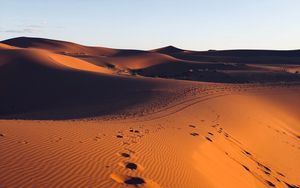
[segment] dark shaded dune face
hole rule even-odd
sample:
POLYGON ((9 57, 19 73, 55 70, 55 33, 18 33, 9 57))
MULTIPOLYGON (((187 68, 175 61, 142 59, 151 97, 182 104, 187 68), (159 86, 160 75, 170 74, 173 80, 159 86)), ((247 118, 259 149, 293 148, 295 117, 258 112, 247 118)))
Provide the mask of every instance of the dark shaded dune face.
POLYGON ((0 83, 1 87, 0 100, 0 116, 3 118, 12 118, 16 117, 32 119, 66 119, 78 117, 88 117, 109 114, 121 110, 129 105, 133 105, 149 99, 153 93, 150 91, 159 84, 149 81, 102 74, 70 69, 51 65, 55 63, 48 59, 40 59, 16 52, 0 52, 2 66, 0 66, 0 83))
POLYGON ((242 64, 226 63, 192 63, 185 61, 180 61, 182 62, 177 62, 160 64, 154 65, 143 69, 135 70, 136 74, 137 74, 149 77, 155 77, 175 79, 183 80, 204 81, 210 82, 229 83, 256 83, 279 82, 293 82, 300 81, 300 74, 291 73, 283 71, 274 71, 266 69, 256 68, 246 65, 242 64))
POLYGON ((137 74, 149 77, 156 77, 176 79, 185 80, 205 81, 216 82, 227 82, 231 83, 234 82, 238 82, 232 77, 222 72, 217 71, 220 70, 245 70, 250 69, 246 66, 237 66, 229 64, 217 63, 192 63, 182 61, 184 62, 176 62, 160 64, 149 67, 144 69, 136 70, 137 74))
POLYGON ((119 51, 112 55, 112 57, 122 57, 126 56, 124 57, 131 56, 142 55, 149 54, 149 52, 148 51, 136 50, 119 50, 119 51))
POLYGON ((76 45, 71 43, 61 41, 53 40, 38 38, 18 37, 20 38, 9 39, 4 41, 2 41, 2 43, 17 47, 24 48, 36 48, 53 49, 57 49, 64 48, 68 45, 76 45))
POLYGON ((218 62, 226 62, 248 64, 300 64, 300 50, 284 51, 259 50, 235 50, 217 51, 211 50, 209 51, 204 51, 200 52, 194 51, 187 51, 165 52, 163 51, 159 53, 164 53, 172 56, 179 59, 195 61, 218 62))
POLYGON ((156 72, 168 74, 178 74, 184 72, 195 72, 219 70, 248 70, 253 69, 245 65, 237 65, 233 64, 219 63, 198 62, 180 61, 176 61, 178 62, 161 64, 154 66, 150 67, 147 69, 145 69, 145 72, 156 72))
POLYGON ((282 57, 299 57, 300 55, 300 50, 281 51, 277 50, 225 50, 221 51, 215 50, 209 50, 211 51, 201 52, 195 52, 197 55, 197 53, 199 54, 213 56, 229 56, 248 57, 254 56, 257 57, 273 56, 282 57))
POLYGON ((173 46, 167 46, 165 47, 153 50, 151 51, 155 52, 167 54, 179 53, 184 52, 184 50, 177 48, 173 46))

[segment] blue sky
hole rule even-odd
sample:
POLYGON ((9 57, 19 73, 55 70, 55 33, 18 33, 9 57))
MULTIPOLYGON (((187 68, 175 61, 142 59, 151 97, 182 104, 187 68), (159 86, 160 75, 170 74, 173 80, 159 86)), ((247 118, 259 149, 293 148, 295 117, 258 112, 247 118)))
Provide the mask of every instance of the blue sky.
POLYGON ((0 40, 21 36, 33 36, 71 41, 87 45, 92 45, 121 48, 151 49, 169 45, 173 45, 181 48, 198 50, 217 49, 242 49, 246 48, 253 49, 300 49, 300 0, 294 0, 169 0, 53 0, 49 1, 33 0, 0 0, 0 40))

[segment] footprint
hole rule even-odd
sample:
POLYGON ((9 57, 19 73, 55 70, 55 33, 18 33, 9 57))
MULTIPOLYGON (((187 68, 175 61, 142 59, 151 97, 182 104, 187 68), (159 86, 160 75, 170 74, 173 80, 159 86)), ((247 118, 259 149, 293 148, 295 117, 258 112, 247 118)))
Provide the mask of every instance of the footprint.
POLYGON ((214 124, 216 125, 212 125, 212 127, 216 128, 217 126, 218 128, 219 124, 214 124))
POLYGON ((146 182, 143 178, 131 176, 126 176, 113 173, 109 176, 115 181, 119 183, 124 183, 130 185, 137 185, 135 186, 141 185, 146 183, 146 182))
POLYGON ((266 171, 262 171, 267 175, 270 175, 270 172, 266 171))
POLYGON ((199 136, 199 134, 195 132, 191 133, 190 134, 190 135, 195 136, 199 136))
POLYGON ((141 185, 146 183, 145 180, 139 177, 131 177, 127 179, 123 182, 130 185, 141 185))
POLYGON ((299 186, 289 184, 289 183, 284 182, 288 188, 299 188, 299 186))
POLYGON ((53 137, 53 142, 58 142, 62 140, 63 139, 59 137, 55 137, 54 139, 53 137))
POLYGON ((96 136, 95 139, 101 139, 101 137, 100 136, 96 136))
POLYGON ((271 187, 276 187, 274 186, 276 185, 271 182, 267 180, 265 180, 266 184, 270 186, 271 187))
POLYGON ((136 187, 143 186, 150 188, 160 188, 160 186, 155 182, 151 180, 136 176, 130 176, 124 175, 113 173, 110 176, 111 179, 118 183, 128 185, 132 185, 136 187))
POLYGON ((265 170, 266 171, 271 172, 271 169, 268 167, 258 162, 257 161, 258 166, 259 166, 265 170))
POLYGON ((244 153, 247 155, 251 156, 252 154, 249 152, 245 150, 244 149, 244 153))
POLYGON ((285 177, 285 175, 279 172, 277 172, 277 174, 283 177, 285 177))
POLYGON ((123 136, 122 135, 118 135, 115 137, 119 138, 123 138, 123 136))
POLYGON ((245 170, 249 171, 251 170, 247 167, 248 166, 242 165, 245 170))
POLYGON ((144 169, 141 165, 131 162, 123 162, 119 163, 119 165, 120 166, 133 171, 138 170, 143 170, 144 169))
POLYGON ((131 162, 127 163, 125 167, 132 170, 137 170, 138 166, 134 163, 129 163, 131 162))
POLYGON ((208 141, 213 142, 209 137, 205 137, 208 141))
POLYGON ((219 128, 218 133, 222 133, 223 128, 219 128))
POLYGON ((120 156, 126 158, 130 158, 132 156, 130 154, 123 152, 117 154, 120 156))

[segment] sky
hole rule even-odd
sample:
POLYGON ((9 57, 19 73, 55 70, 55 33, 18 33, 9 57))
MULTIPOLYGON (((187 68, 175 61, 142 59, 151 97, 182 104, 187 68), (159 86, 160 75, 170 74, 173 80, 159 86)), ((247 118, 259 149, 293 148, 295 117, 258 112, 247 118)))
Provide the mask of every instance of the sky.
POLYGON ((152 49, 170 45, 185 49, 198 50, 219 49, 300 49, 300 0, 48 0, 0 0, 0 40, 23 36, 47 38, 70 41, 86 45, 131 49, 152 49))

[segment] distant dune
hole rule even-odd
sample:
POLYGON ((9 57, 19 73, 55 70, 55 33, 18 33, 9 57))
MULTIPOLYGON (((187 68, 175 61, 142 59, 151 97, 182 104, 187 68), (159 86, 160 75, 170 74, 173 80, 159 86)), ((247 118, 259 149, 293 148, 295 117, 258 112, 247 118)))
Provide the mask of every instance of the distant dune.
POLYGON ((98 47, 88 47, 68 42, 38 38, 31 38, 21 37, 2 41, 2 45, 8 45, 23 48, 33 48, 46 50, 56 54, 60 54, 83 60, 97 66, 102 67, 102 72, 110 73, 114 73, 126 75, 138 75, 150 77, 157 77, 187 80, 232 83, 246 83, 269 82, 288 82, 300 80, 299 72, 300 60, 300 50, 283 51, 259 50, 232 50, 218 51, 214 50, 204 51, 193 51, 180 49, 173 46, 169 46, 149 51, 135 50, 127 50, 98 47), (293 70, 289 67, 293 64, 293 70), (271 69, 269 67, 278 67, 271 69))
POLYGON ((160 48, 152 51, 170 55, 179 59, 198 61, 219 62, 229 63, 229 62, 233 63, 252 64, 300 64, 300 50, 241 50, 220 50, 198 51, 182 50, 172 46, 169 46, 164 48, 160 48))
MULTIPOLYGON (((1 65, 0 70, 0 80, 3 90, 0 95, 1 104, 0 111, 2 116, 29 114, 45 111, 46 116, 42 115, 38 118, 46 118, 50 114, 54 117, 59 114, 62 108, 67 108, 66 113, 56 116, 63 119, 68 118, 68 114, 73 114, 74 108, 85 108, 84 112, 80 112, 80 116, 86 117, 92 110, 95 115, 106 114, 101 109, 105 108, 116 95, 122 98, 128 95, 135 95, 140 96, 129 100, 140 101, 146 100, 151 96, 146 93, 164 85, 168 86, 175 81, 149 79, 145 77, 156 77, 200 81, 237 83, 252 82, 265 82, 300 81, 300 74, 296 74, 299 68, 295 63, 300 59, 299 51, 257 51, 243 50, 196 52, 184 50, 171 46, 150 51, 113 49, 100 47, 88 47, 73 43, 47 39, 21 37, 0 42, 1 65), (271 57, 275 59, 280 58, 294 58, 295 61, 292 68, 282 61, 280 65, 275 63, 271 65, 258 63, 260 65, 243 63, 243 57, 247 60, 249 56, 256 58, 271 57), (239 59, 239 62, 227 62, 227 58, 239 59), (204 60, 214 59, 212 61, 201 61, 204 56, 209 58, 204 60), (219 60, 220 57, 225 58, 224 62, 219 60), (88 108, 94 108, 98 106, 96 111, 88 108), (118 90, 122 92, 114 92, 118 90)), ((119 104, 115 108, 125 108, 127 102, 119 104)))
POLYGON ((165 54, 173 54, 185 52, 185 50, 180 49, 173 46, 166 46, 166 47, 155 49, 151 51, 165 54))
POLYGON ((33 117, 38 118, 46 118, 50 116, 53 118, 71 118, 67 115, 76 113, 75 117, 91 115, 91 111, 95 114, 109 113, 103 110, 108 104, 113 112, 126 106, 126 103, 130 104, 147 99, 151 94, 151 89, 160 83, 145 79, 139 79, 115 75, 111 69, 95 65, 75 57, 52 53, 53 52, 32 48, 16 48, 4 46, 6 47, 0 51, 1 64, 0 62, 0 82, 2 89, 0 96, 0 114, 3 116, 16 114, 20 115, 25 114, 30 114, 37 111, 41 114, 41 112, 46 111, 44 115, 33 117), (120 102, 114 110, 111 102, 117 95, 126 102, 120 102), (135 95, 139 96, 126 100, 126 95, 135 95), (76 110, 76 108, 81 108, 81 110, 76 110), (96 106, 97 110, 93 111, 96 106), (115 92, 119 90, 123 92, 115 92), (149 90, 149 94, 145 92, 149 90))

